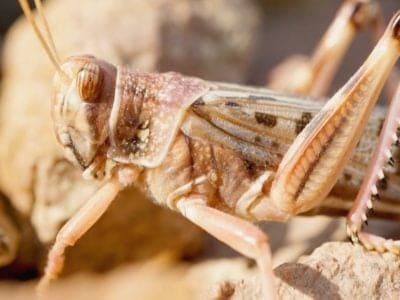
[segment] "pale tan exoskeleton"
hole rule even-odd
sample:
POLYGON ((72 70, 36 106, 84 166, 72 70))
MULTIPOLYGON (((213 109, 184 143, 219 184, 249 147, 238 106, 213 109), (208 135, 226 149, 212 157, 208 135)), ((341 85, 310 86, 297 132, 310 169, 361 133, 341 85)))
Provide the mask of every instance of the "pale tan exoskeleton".
MULTIPOLYGON (((64 148, 67 157, 82 169, 84 175, 104 180, 104 185, 61 229, 49 254, 48 264, 41 282, 42 288, 62 270, 65 248, 73 245, 103 214, 120 190, 131 184, 143 187, 154 201, 177 211, 237 251, 256 260, 260 271, 264 298, 275 298, 270 251, 266 235, 249 221, 272 220, 284 221, 294 215, 311 211, 330 201, 333 206, 344 207, 335 193, 354 192, 362 179, 362 168, 367 165, 381 124, 382 112, 376 111, 368 124, 368 118, 383 86, 400 53, 400 11, 394 16, 369 57, 352 78, 325 104, 284 96, 271 90, 205 81, 173 73, 141 73, 114 66, 93 56, 73 56, 60 63, 38 0, 34 1, 46 28, 44 36, 39 30, 26 0, 19 1, 57 70, 54 79, 55 93, 52 110, 57 138, 64 148)), ((398 213, 400 208, 391 203, 400 193, 398 167, 394 166, 390 171, 379 208, 385 213, 398 213)), ((368 1, 348 1, 352 5, 346 6, 343 30, 352 33, 359 24, 360 6, 368 5, 368 1)), ((398 252, 400 248, 398 242, 381 240, 369 235, 362 235, 362 242, 373 248, 398 252)), ((361 227, 354 228, 355 219, 349 226, 354 236, 361 227)), ((335 70, 331 65, 324 77, 329 78, 335 70)), ((316 85, 325 86, 329 80, 325 79, 316 85)), ((383 125, 390 132, 393 126, 383 125)))

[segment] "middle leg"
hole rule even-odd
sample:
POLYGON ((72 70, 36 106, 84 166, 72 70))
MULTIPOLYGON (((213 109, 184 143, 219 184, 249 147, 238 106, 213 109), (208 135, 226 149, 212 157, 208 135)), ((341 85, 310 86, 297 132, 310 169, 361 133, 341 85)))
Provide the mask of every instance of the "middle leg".
POLYGON ((185 217, 215 237, 243 255, 252 258, 256 261, 260 271, 260 277, 262 284, 262 291, 263 299, 275 299, 276 294, 273 282, 274 278, 272 269, 271 254, 267 236, 257 227, 251 223, 213 208, 206 205, 206 201, 200 196, 193 195, 177 201, 177 208, 185 217))

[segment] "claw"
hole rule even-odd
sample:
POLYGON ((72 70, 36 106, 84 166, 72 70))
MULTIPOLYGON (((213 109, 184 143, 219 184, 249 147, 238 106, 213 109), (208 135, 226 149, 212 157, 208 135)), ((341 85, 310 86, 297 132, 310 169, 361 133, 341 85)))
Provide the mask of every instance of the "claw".
POLYGON ((365 215, 361 216, 355 214, 350 217, 347 222, 346 228, 348 237, 352 243, 352 244, 356 244, 359 243, 358 233, 362 230, 364 219, 366 220, 366 216, 365 215))

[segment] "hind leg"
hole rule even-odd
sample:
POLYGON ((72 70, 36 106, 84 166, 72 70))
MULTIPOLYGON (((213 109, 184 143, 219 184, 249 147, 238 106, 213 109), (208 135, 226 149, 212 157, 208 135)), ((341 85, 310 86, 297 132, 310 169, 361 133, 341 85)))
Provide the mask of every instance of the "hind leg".
POLYGON ((386 163, 392 163, 391 150, 392 144, 398 141, 398 137, 396 132, 400 125, 400 84, 395 95, 392 100, 389 108, 387 117, 382 128, 379 139, 376 145, 362 184, 355 201, 347 217, 347 228, 348 234, 353 242, 361 242, 367 249, 374 249, 380 252, 390 251, 400 255, 400 241, 387 240, 362 231, 363 224, 367 221, 367 211, 373 207, 373 199, 379 199, 377 183, 378 180, 383 180, 385 175, 383 169, 386 163))
POLYGON ((282 210, 293 214, 304 212, 314 207, 323 201, 333 187, 344 168, 352 152, 362 135, 370 114, 389 75, 400 55, 400 11, 398 11, 389 24, 384 34, 368 58, 360 68, 344 86, 329 100, 295 139, 281 161, 272 185, 270 195, 275 204, 279 206, 282 210))

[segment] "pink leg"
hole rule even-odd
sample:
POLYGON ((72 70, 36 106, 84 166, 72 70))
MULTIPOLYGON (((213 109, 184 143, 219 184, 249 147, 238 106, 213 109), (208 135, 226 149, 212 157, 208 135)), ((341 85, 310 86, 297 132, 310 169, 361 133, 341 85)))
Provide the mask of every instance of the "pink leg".
POLYGON ((400 125, 400 84, 391 103, 388 112, 388 116, 383 126, 378 142, 376 146, 359 192, 347 218, 347 227, 348 233, 353 242, 361 242, 364 246, 380 251, 391 251, 396 253, 400 253, 400 242, 396 242, 377 237, 370 234, 361 232, 363 223, 367 220, 367 210, 372 208, 372 198, 378 197, 378 190, 376 182, 384 177, 383 167, 388 161, 392 159, 390 151, 392 144, 396 142, 398 138, 396 134, 396 130, 400 125))
POLYGON ((177 204, 177 208, 184 216, 203 229, 238 252, 248 257, 255 259, 261 272, 261 276, 263 293, 263 299, 275 299, 276 295, 273 283, 274 278, 271 261, 271 253, 266 235, 256 226, 249 222, 205 205, 205 201, 199 196, 194 196, 180 200, 177 204))
POLYGON ((64 263, 64 255, 65 251, 68 246, 73 246, 80 237, 88 231, 103 214, 109 206, 123 186, 119 182, 118 180, 113 179, 108 182, 101 188, 97 191, 95 195, 84 204, 80 209, 63 227, 57 235, 56 240, 48 256, 47 265, 45 269, 45 273, 41 279, 37 288, 38 292, 42 293, 48 285, 51 280, 56 278, 62 270, 64 263))

